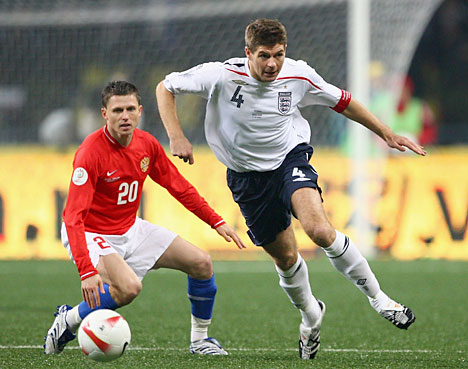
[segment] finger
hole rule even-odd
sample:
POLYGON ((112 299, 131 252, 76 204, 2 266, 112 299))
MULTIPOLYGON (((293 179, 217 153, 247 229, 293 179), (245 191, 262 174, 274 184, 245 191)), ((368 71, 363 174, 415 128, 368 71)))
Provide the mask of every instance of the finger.
POLYGON ((230 236, 231 236, 232 239, 236 244, 239 249, 247 248, 246 247, 236 233, 233 232, 230 236))
POLYGON ((101 293, 104 294, 105 294, 104 284, 101 280, 99 283, 99 288, 101 293))
POLYGON ((395 145, 394 147, 401 152, 405 152, 406 151, 406 147, 403 145, 396 142, 395 141, 395 145))
POLYGON ((229 235, 225 234, 224 236, 223 234, 223 238, 228 242, 231 242, 232 240, 232 239, 229 235))
POLYGON ((245 249, 246 247, 245 243, 244 245, 241 239, 237 237, 235 239, 234 237, 234 241, 239 249, 245 249))
POLYGON ((423 149, 425 148, 419 145, 414 145, 414 148, 412 148, 410 147, 411 150, 418 154, 422 156, 424 156, 428 153, 423 149))
POLYGON ((85 300, 91 309, 93 309, 95 308, 95 304, 94 299, 92 295, 91 293, 90 295, 90 291, 86 290, 86 293, 85 300))
POLYGON ((96 302, 96 306, 99 307, 101 305, 100 300, 100 296, 98 288, 95 288, 93 291, 93 295, 96 302))
POLYGON ((194 159, 193 154, 189 154, 189 163, 190 165, 194 164, 194 159))
POLYGON ((406 148, 402 145, 397 142, 396 143, 395 141, 390 143, 387 145, 391 148, 398 150, 398 151, 402 152, 406 151, 406 148))

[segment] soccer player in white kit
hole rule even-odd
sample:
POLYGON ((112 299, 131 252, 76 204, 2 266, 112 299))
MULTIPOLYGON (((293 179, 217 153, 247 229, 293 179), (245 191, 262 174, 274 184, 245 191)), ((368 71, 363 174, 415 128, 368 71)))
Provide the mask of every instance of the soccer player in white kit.
POLYGON ((333 266, 366 295, 372 307, 382 316, 399 328, 406 329, 415 321, 415 316, 409 308, 394 301, 384 293, 365 259, 351 240, 332 226, 326 216, 322 204, 321 190, 317 183, 318 174, 309 162, 314 150, 309 145, 310 127, 298 109, 310 105, 326 106, 365 126, 383 139, 389 147, 402 151, 409 149, 422 156, 426 154, 423 148, 405 137, 397 135, 351 96, 348 92, 328 83, 305 62, 286 58, 287 37, 285 27, 278 20, 258 19, 247 26, 245 34, 245 57, 230 59, 224 62, 205 63, 183 72, 170 74, 155 88, 159 112, 168 135, 172 154, 190 163, 194 163, 192 146, 183 133, 176 112, 175 95, 191 93, 207 98, 205 132, 207 141, 216 156, 227 168, 227 180, 234 199, 238 204, 249 228, 248 234, 255 244, 262 247, 273 258, 279 277, 279 283, 301 315, 299 346, 299 354, 302 359, 314 359, 320 345, 320 328, 326 305, 313 296, 309 282, 307 265, 300 255, 291 224, 291 213, 299 220, 305 232, 325 252, 333 266))
POLYGON ((236 233, 208 204, 197 191, 179 172, 168 158, 159 142, 150 134, 137 128, 142 110, 139 91, 134 85, 125 81, 113 81, 102 90, 102 116, 107 122, 102 128, 89 135, 80 146, 75 155, 67 202, 63 215, 62 242, 76 265, 80 276, 83 301, 74 307, 66 305, 58 306, 54 321, 45 338, 44 350, 45 354, 60 354, 67 343, 75 338, 75 333, 83 318, 96 309, 116 309, 132 302, 142 290, 142 279, 152 269, 167 268, 179 270, 187 274, 188 284, 187 292, 191 305, 191 353, 205 355, 228 355, 217 340, 208 336, 217 288, 209 254, 183 239, 173 232, 137 217, 144 181, 149 177, 164 188, 185 207, 214 229, 227 241, 233 240, 240 249, 245 247, 236 233))

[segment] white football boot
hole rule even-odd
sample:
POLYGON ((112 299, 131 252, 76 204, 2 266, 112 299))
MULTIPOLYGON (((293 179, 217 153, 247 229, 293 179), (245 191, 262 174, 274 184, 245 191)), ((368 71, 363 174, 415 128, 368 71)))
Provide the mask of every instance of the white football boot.
POLYGON ((411 309, 390 299, 387 303, 380 307, 376 300, 369 298, 369 301, 372 307, 383 317, 392 323, 392 324, 401 329, 407 329, 415 320, 415 316, 411 309))
POLYGON ((318 322, 313 328, 305 327, 301 322, 300 326, 299 349, 299 355, 301 359, 314 359, 319 349, 320 345, 320 329, 322 320, 326 310, 326 307, 323 301, 317 300, 318 303, 321 309, 321 314, 318 322))
POLYGON ((68 305, 62 305, 57 307, 57 311, 53 314, 55 315, 55 319, 52 325, 47 334, 44 338, 45 344, 43 345, 45 354, 58 354, 62 352, 66 344, 77 336, 71 332, 66 322, 66 316, 68 311, 72 309, 72 307, 68 305))
POLYGON ((192 342, 190 346, 190 351, 192 354, 209 355, 228 355, 221 345, 214 337, 209 337, 204 339, 192 342))

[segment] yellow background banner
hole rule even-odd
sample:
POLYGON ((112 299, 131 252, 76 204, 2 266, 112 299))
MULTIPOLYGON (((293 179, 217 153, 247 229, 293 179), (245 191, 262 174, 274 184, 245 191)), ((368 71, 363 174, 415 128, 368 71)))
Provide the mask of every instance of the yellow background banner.
MULTIPOLYGON (((424 158, 413 155, 402 155, 381 159, 370 159, 366 165, 365 191, 371 196, 372 211, 369 221, 376 233, 375 246, 379 253, 400 259, 429 258, 441 258, 453 260, 468 260, 468 149, 463 147, 432 151, 424 158)), ((74 149, 64 152, 35 148, 0 148, 0 259, 49 258, 69 258, 59 239, 62 209, 65 202, 71 174, 74 149)), ((236 228, 248 246, 248 250, 238 251, 233 243, 228 244, 213 230, 184 208, 163 189, 148 179, 145 185, 140 212, 145 219, 170 229, 196 245, 210 252, 214 258, 235 258, 244 259, 264 257, 262 252, 252 244, 246 233, 246 226, 226 184, 225 169, 207 148, 198 146, 195 150, 195 165, 190 166, 177 159, 172 160, 185 177, 190 181, 225 220, 236 228)), ((352 166, 349 160, 337 152, 318 148, 311 161, 319 174, 319 183, 323 190, 324 206, 333 226, 353 238, 356 231, 352 228, 352 218, 357 205, 350 196, 352 166)), ((301 251, 307 257, 313 257, 318 249, 301 230, 297 221, 293 221, 301 251)))

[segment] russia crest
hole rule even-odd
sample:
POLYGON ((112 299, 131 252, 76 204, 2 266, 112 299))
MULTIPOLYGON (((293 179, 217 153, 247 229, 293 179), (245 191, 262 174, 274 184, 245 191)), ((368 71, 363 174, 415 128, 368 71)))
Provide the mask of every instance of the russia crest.
POLYGON ((278 108, 280 112, 280 113, 284 114, 288 113, 291 107, 292 96, 292 92, 278 92, 278 108))
POLYGON ((150 161, 150 159, 149 157, 145 157, 141 160, 140 164, 141 170, 144 172, 146 172, 148 169, 150 161))

